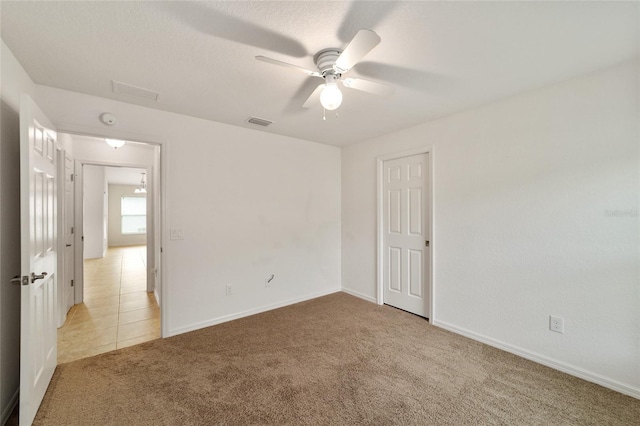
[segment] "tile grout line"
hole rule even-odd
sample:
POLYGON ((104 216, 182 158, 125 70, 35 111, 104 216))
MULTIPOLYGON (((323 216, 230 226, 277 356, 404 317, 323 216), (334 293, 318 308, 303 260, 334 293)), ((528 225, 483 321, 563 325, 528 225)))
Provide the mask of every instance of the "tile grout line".
MULTIPOLYGON (((93 270, 92 275, 95 280, 94 274, 98 271, 108 272, 114 266, 120 269, 119 273, 114 274, 115 281, 107 280, 108 283, 119 284, 116 286, 117 296, 117 309, 115 313, 115 342, 102 345, 95 345, 94 339, 89 339, 93 343, 82 349, 79 349, 78 352, 92 352, 84 357, 96 355, 98 353, 102 353, 105 351, 93 352, 104 346, 115 345, 114 349, 119 349, 122 342, 130 342, 134 340, 138 341, 135 344, 154 339, 155 332, 149 332, 153 328, 146 329, 141 335, 134 335, 121 340, 124 327, 129 328, 135 324, 150 320, 153 321, 155 315, 151 313, 151 318, 143 318, 137 319, 126 324, 122 324, 120 319, 124 314, 150 308, 147 306, 134 307, 128 311, 124 312, 121 309, 123 304, 126 299, 122 293, 124 286, 124 276, 129 270, 126 266, 127 257, 133 255, 138 262, 134 262, 129 267, 134 269, 137 273, 138 263, 141 262, 144 270, 144 260, 138 250, 134 253, 129 253, 125 250, 116 250, 115 256, 111 255, 101 259, 91 266, 93 270), (120 262, 119 266, 116 262, 120 262), (145 338, 140 340, 143 336, 145 338)), ((79 325, 93 322, 91 318, 79 319, 80 311, 77 306, 69 317, 73 322, 80 321, 79 325)), ((69 359, 65 359, 61 362, 67 362, 83 358, 84 356, 77 357, 71 354, 69 359)), ((87 285, 87 289, 96 290, 100 288, 99 284, 93 286, 87 285)), ((105 308, 110 305, 94 306, 95 310, 104 307, 105 308)), ((110 328, 107 325, 99 327, 99 330, 110 328)), ((146 288, 139 292, 146 295, 146 288)), ((86 306, 87 312, 93 309, 86 306)), ((83 342, 88 339, 82 339, 82 336, 75 336, 81 338, 83 342)), ((127 294, 137 293, 137 290, 127 294)), ((102 317, 102 315, 98 315, 96 319, 102 317)), ((132 346, 127 343, 126 346, 132 346)), ((95 298, 100 300, 100 297, 95 298)), ((91 281, 87 280, 89 284, 91 281)), ((130 261, 133 259, 127 259, 130 261)), ((106 313, 104 316, 108 316, 106 313)))

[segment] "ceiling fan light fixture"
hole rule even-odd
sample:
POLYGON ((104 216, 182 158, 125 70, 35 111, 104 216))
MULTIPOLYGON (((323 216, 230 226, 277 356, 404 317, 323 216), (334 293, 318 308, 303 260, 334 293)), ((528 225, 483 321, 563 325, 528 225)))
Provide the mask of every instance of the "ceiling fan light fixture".
POLYGON ((317 102, 318 97, 325 110, 334 110, 340 107, 342 100, 342 93, 336 84, 340 80, 346 87, 361 91, 384 96, 388 96, 393 92, 392 88, 384 84, 358 78, 342 79, 343 75, 351 70, 365 56, 380 43, 381 39, 374 31, 367 29, 360 29, 344 49, 336 48, 328 48, 320 50, 313 59, 318 71, 316 71, 263 56, 255 56, 257 60, 269 63, 301 72, 309 76, 325 79, 325 84, 319 84, 303 104, 303 108, 308 108, 317 102))
POLYGON ((126 141, 122 140, 114 139, 110 139, 106 138, 105 141, 108 145, 115 149, 119 148, 125 145, 126 141))
POLYGON ((320 101, 323 107, 328 110, 334 110, 338 108, 341 104, 342 100, 342 93, 335 82, 331 83, 326 83, 324 88, 320 96, 320 101))

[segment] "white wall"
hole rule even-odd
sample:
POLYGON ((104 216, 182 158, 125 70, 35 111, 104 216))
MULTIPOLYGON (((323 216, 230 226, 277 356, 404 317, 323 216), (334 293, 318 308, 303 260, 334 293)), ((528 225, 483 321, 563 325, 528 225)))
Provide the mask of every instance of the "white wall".
POLYGON ((0 424, 3 424, 17 400, 19 385, 20 311, 20 286, 9 284, 10 279, 15 275, 20 274, 20 214, 19 191, 19 152, 20 140, 19 117, 20 94, 24 93, 33 96, 35 92, 35 86, 24 70, 3 42, 0 42, 0 57, 1 61, 0 104, 0 424))
POLYGON ((137 197, 146 198, 145 194, 135 194, 136 185, 121 185, 109 184, 108 197, 109 195, 108 208, 109 212, 108 217, 108 239, 110 247, 117 246, 142 245, 146 245, 147 234, 122 234, 121 231, 122 218, 121 213, 121 197, 137 197))
POLYGON ((104 258, 106 247, 108 243, 107 239, 106 226, 107 218, 105 213, 107 208, 107 186, 104 167, 100 166, 83 165, 83 195, 84 193, 83 205, 84 259, 104 258))
POLYGON ((342 157, 342 283, 345 288, 370 298, 376 298, 376 156, 431 144, 434 150, 434 237, 435 324, 505 348, 640 397, 640 289, 639 194, 638 63, 619 66, 345 148, 342 157), (565 318, 565 334, 549 332, 549 314, 565 318), (623 217, 610 217, 608 211, 627 211, 623 217))
MULTIPOLYGON (((166 228, 182 228, 185 239, 163 241, 165 270, 163 296, 163 319, 168 334, 175 334, 253 312, 339 290, 340 286, 340 152, 338 148, 227 125, 38 85, 37 102, 59 128, 72 132, 162 144, 163 166, 166 170, 165 192, 166 228), (97 117, 107 110, 119 117, 118 126, 104 127, 97 117), (264 278, 275 273, 272 288, 264 288, 264 278), (225 296, 226 284, 233 284, 233 296, 225 296)), ((76 158, 83 158, 78 147, 74 145, 76 158)))

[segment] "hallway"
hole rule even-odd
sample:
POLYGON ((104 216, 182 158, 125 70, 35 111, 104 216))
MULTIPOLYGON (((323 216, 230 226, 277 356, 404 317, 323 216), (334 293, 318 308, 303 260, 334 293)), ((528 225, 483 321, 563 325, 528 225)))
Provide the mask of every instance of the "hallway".
POLYGON ((160 337, 160 310, 154 294, 146 292, 146 246, 129 246, 127 247, 109 247, 105 258, 85 260, 84 265, 85 270, 84 303, 73 306, 68 313, 66 322, 58 331, 58 363, 64 363, 156 339, 160 337))

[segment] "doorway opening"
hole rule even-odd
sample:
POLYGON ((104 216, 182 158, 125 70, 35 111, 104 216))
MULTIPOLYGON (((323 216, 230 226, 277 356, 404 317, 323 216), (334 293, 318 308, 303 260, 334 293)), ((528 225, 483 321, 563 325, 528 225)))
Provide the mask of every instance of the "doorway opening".
MULTIPOLYGON (((73 266, 64 278, 64 285, 72 287, 73 305, 69 306, 69 297, 65 297, 58 333, 58 363, 64 363, 156 339, 161 337, 160 281, 159 272, 160 255, 159 146, 128 142, 130 156, 125 151, 126 146, 118 149, 117 156, 102 138, 72 135, 75 158, 73 180, 75 192, 72 218, 64 222, 70 226, 73 222, 72 240, 75 244, 73 266)), ((69 288, 59 288, 63 294, 69 294, 69 288)))

